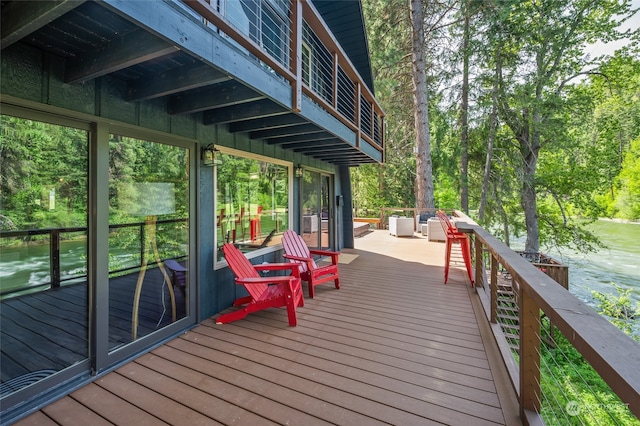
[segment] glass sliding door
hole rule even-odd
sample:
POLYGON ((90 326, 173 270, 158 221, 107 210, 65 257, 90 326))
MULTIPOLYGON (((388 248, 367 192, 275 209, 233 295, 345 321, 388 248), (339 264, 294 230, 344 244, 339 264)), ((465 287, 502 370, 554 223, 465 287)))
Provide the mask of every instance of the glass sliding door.
POLYGON ((0 117, 0 149, 2 169, 0 208, 0 294, 1 387, 0 398, 4 403, 20 391, 35 392, 45 378, 56 379, 63 370, 89 369, 89 331, 87 272, 88 164, 89 131, 71 124, 57 124, 5 115, 0 117))
POLYGON ((189 223, 189 152, 186 148, 112 134, 109 141, 109 349, 112 350, 171 324, 188 315, 189 223))
POLYGON ((301 234, 307 244, 311 248, 330 248, 333 244, 334 222, 334 211, 331 181, 331 176, 322 174, 314 171, 304 170, 301 182, 301 204, 302 212, 300 221, 301 227, 301 234))
POLYGON ((321 229, 319 245, 321 249, 330 249, 333 245, 333 228, 334 214, 335 210, 332 204, 333 197, 331 188, 331 177, 327 175, 321 175, 320 182, 320 192, 321 196, 320 217, 321 229))

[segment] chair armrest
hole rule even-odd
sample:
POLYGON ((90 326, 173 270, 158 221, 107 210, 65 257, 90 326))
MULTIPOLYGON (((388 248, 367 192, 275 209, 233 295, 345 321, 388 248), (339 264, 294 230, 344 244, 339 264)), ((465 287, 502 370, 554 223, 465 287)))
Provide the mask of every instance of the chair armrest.
POLYGON ((338 261, 338 257, 340 253, 335 251, 321 250, 313 249, 309 251, 311 252, 309 253, 313 254, 332 257, 331 258, 332 260, 332 264, 336 265, 338 261))
POLYGON ((311 261, 313 259, 309 257, 295 256, 296 255, 283 254, 283 258, 284 257, 287 259, 295 260, 303 262, 311 261))
POLYGON ((265 277, 237 278, 236 283, 241 285, 270 284, 280 284, 285 283, 285 284, 298 279, 298 277, 292 276, 277 276, 273 277, 265 277))
MULTIPOLYGON (((314 269, 314 262, 312 258, 303 257, 299 256, 284 254, 283 253, 283 257, 287 259, 294 260, 301 263, 297 263, 298 265, 303 264, 307 265, 306 266, 308 272, 314 269)), ((290 265, 296 265, 296 263, 290 263, 290 265)))
MULTIPOLYGON (((271 285, 267 288, 274 290, 277 288, 282 288, 285 293, 289 297, 294 297, 297 291, 301 291, 301 281, 298 270, 297 268, 293 268, 294 274, 287 276, 266 277, 236 278, 236 284, 245 286, 258 285, 265 285, 263 284, 271 285)), ((268 291, 262 294, 267 294, 276 295, 273 293, 268 293, 268 291)))
POLYGON ((309 250, 311 254, 315 254, 328 256, 339 255, 340 253, 341 252, 325 250, 313 249, 311 249, 309 250))
POLYGON ((299 268, 295 264, 289 263, 269 263, 263 264, 254 265, 255 269, 259 271, 282 270, 291 270, 293 276, 299 277, 299 268))

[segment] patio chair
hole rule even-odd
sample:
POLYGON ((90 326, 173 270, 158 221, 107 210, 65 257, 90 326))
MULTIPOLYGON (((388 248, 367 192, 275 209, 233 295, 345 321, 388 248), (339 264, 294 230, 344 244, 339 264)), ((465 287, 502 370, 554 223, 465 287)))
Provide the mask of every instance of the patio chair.
POLYGON ((223 247, 224 256, 230 268, 236 277, 235 282, 245 287, 249 295, 235 300, 233 306, 240 306, 241 309, 219 316, 216 320, 217 325, 227 323, 245 318, 247 314, 272 307, 276 308, 286 307, 290 326, 297 326, 296 307, 304 306, 304 302, 298 268, 294 267, 289 263, 284 263, 252 265, 240 250, 230 243, 225 243, 223 247), (265 277, 261 275, 259 271, 273 271, 275 270, 290 270, 293 275, 283 276, 265 277))
POLYGON ((445 267, 445 278, 444 283, 447 284, 450 263, 451 259, 451 251, 454 243, 460 244, 463 258, 471 284, 474 288, 474 283, 471 263, 470 248, 469 240, 467 234, 458 231, 456 227, 451 222, 449 218, 445 212, 439 209, 437 214, 446 236, 445 267))
POLYGON ((313 298, 315 294, 314 289, 315 286, 329 281, 334 281, 336 290, 340 288, 338 265, 338 260, 339 252, 322 250, 309 249, 301 236, 291 230, 286 230, 283 235, 282 242, 285 253, 283 256, 291 262, 299 265, 301 278, 308 283, 309 298, 313 298), (318 255, 331 257, 331 264, 324 266, 318 266, 312 255, 318 255))
POLYGON ((178 287, 184 296, 186 288, 186 278, 187 268, 179 263, 173 259, 168 259, 163 262, 165 267, 171 275, 171 283, 174 287, 178 287))

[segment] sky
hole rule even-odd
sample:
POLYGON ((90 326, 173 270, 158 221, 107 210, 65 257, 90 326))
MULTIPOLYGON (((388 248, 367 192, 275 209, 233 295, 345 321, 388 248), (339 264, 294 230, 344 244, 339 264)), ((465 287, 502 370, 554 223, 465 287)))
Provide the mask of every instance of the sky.
MULTIPOLYGON (((622 40, 608 44, 596 43, 586 50, 593 56, 604 54, 613 54, 614 51, 624 46, 627 41, 622 40)), ((629 29, 636 30, 640 28, 640 10, 635 15, 622 26, 621 29, 629 29)), ((640 0, 632 0, 632 9, 636 9, 640 8, 640 0)))

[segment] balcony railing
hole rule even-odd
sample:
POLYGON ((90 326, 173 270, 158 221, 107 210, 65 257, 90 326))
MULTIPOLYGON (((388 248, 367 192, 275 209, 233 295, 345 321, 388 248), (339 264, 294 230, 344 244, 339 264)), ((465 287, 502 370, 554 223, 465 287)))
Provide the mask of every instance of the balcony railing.
POLYGON ((546 397, 541 390, 541 345, 544 338, 541 322, 541 312, 556 327, 560 330, 570 343, 594 369, 635 416, 640 416, 640 345, 614 326, 607 320, 574 296, 550 277, 461 213, 455 212, 465 223, 455 223, 459 230, 469 233, 473 241, 475 256, 475 279, 477 291, 485 307, 485 311, 499 346, 519 401, 521 417, 526 424, 540 424, 541 403, 546 397), (519 345, 517 349, 518 361, 514 358, 498 321, 498 269, 506 271, 511 277, 518 310, 519 345), (487 262, 491 266, 487 274, 486 266, 487 262))
POLYGON ((292 102, 294 112, 301 112, 303 94, 309 98, 357 134, 357 145, 363 140, 380 152, 384 153, 384 113, 370 90, 311 3, 306 0, 236 0, 217 3, 204 0, 185 0, 183 1, 209 25, 213 26, 290 83, 293 95, 292 102))
MULTIPOLYGON (((11 255, 12 246, 5 244, 7 240, 15 240, 30 241, 35 238, 49 245, 48 266, 48 281, 44 281, 33 284, 25 283, 18 287, 0 291, 0 298, 11 297, 15 295, 45 290, 51 288, 58 288, 66 282, 73 282, 87 278, 86 266, 78 268, 83 273, 64 272, 61 267, 61 241, 64 236, 74 235, 78 237, 86 238, 87 232, 87 227, 74 227, 72 228, 53 228, 16 231, 0 231, 0 244, 4 244, 3 253, 7 258, 18 258, 11 255)), ((131 251, 127 264, 110 265, 109 274, 119 274, 138 269, 142 266, 143 253, 147 236, 145 222, 110 225, 109 230, 112 234, 123 230, 138 236, 131 242, 136 248, 135 252, 131 251)), ((176 224, 186 224, 186 219, 159 220, 156 224, 170 226, 176 224)), ((181 261, 186 256, 175 253, 170 257, 181 261)), ((86 265, 81 259, 78 264, 86 265)), ((24 262, 29 262, 28 257, 24 262)))

